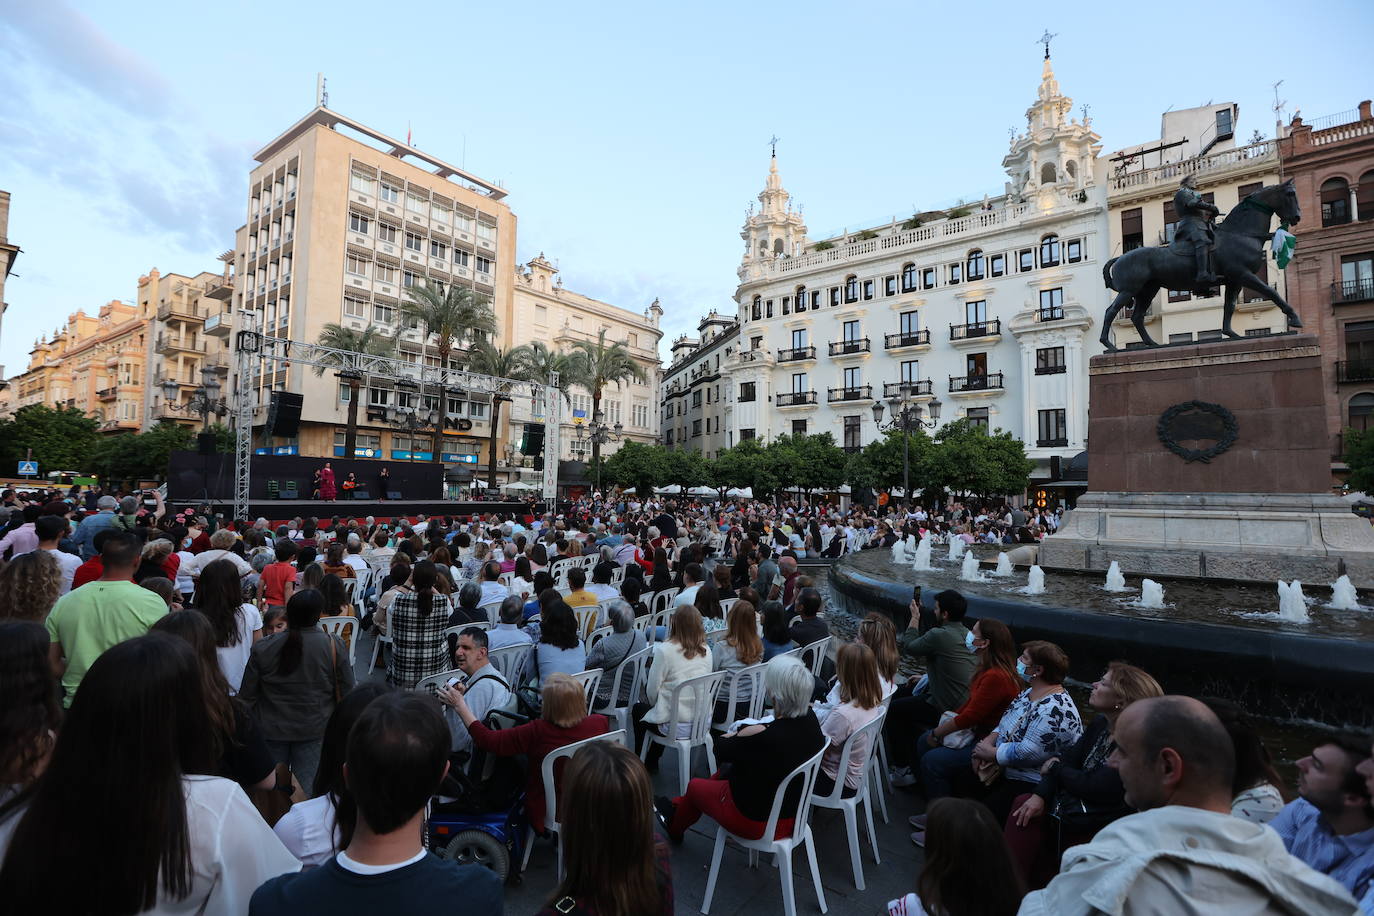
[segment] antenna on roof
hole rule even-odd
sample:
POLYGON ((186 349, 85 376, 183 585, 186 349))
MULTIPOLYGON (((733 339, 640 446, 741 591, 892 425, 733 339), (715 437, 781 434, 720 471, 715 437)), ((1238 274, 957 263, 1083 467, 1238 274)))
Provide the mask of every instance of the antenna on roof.
POLYGON ((321 72, 317 72, 317 84, 316 103, 317 107, 328 108, 327 80, 321 72))

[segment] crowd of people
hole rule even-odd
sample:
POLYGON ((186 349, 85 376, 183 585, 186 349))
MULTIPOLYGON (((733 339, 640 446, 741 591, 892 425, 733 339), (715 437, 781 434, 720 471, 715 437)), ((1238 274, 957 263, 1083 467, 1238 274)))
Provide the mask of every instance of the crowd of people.
POLYGON ((0 546, 0 899, 16 911, 153 913, 422 912, 453 896, 471 913, 501 913, 503 891, 493 872, 441 858, 428 848, 427 813, 522 803, 536 835, 558 828, 564 865, 542 913, 674 913, 673 850, 703 817, 746 840, 793 835, 802 806, 796 771, 815 762, 813 797, 837 801, 885 788, 869 782, 880 746, 891 768, 877 780, 911 796, 912 893, 887 905, 890 914, 1229 912, 1374 914, 1374 762, 1369 736, 1332 735, 1297 762, 1297 787, 1285 786, 1245 711, 1218 698, 1174 696, 1141 665, 1110 663, 1080 703, 1067 689, 1072 659, 1054 642, 1023 638, 952 590, 912 601, 908 620, 869 611, 842 640, 806 561, 889 546, 906 536, 1027 544, 1059 524, 1054 513, 954 503, 939 510, 586 498, 557 513, 383 520, 351 518, 229 521, 150 503, 4 492, 13 514, 0 546), (713 772, 687 780, 685 790, 654 796, 651 780, 663 753, 702 720, 712 725, 713 772), (549 809, 541 763, 574 742, 586 742, 557 776, 558 810, 549 809), (66 850, 93 837, 115 837, 72 881, 66 850), (355 649, 364 632, 375 632, 384 676, 355 649), (352 618, 350 628, 324 630, 320 619, 352 618), (604 739, 627 722, 626 746, 604 739), (578 677, 600 670, 595 691, 578 677))

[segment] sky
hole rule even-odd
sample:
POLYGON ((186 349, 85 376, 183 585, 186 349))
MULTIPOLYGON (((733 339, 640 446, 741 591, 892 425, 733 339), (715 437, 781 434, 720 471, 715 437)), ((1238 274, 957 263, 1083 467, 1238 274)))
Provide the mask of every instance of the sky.
POLYGON ((153 268, 187 274, 216 269, 244 216, 252 154, 314 107, 317 71, 327 75, 330 108, 418 147, 506 187, 518 221, 518 260, 542 253, 559 264, 565 287, 640 312, 656 297, 665 309, 663 348, 712 309, 732 312, 742 224, 767 175, 770 137, 776 136, 781 175, 814 238, 1001 191, 1009 128, 1022 128, 1041 73, 1041 33, 1056 33, 1050 49, 1062 92, 1088 108, 1105 153, 1158 138, 1161 112, 1214 102, 1239 102, 1238 139, 1274 133, 1274 81, 1287 118, 1299 110, 1308 119, 1352 109, 1374 94, 1374 61, 1358 36, 1374 34, 1374 4, 1365 0, 1223 3, 1184 7, 1078 5, 1057 13, 1029 3, 557 3, 232 3, 219 5, 8 0, 0 27, 0 186, 13 194, 9 238, 24 249, 8 282, 0 358, 8 376, 23 371, 33 339, 58 327, 68 313, 135 296, 138 277, 153 268))

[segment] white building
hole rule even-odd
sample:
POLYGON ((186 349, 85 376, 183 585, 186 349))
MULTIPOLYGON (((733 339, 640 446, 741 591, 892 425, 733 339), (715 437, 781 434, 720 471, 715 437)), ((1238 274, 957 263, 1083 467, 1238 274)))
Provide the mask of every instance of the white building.
POLYGON ((1052 456, 1071 456, 1084 448, 1087 429, 1087 362, 1100 348, 1095 327, 1106 304, 1101 268, 1107 256, 1106 195, 1098 157, 1099 139, 1086 122, 1070 118, 1071 100, 1061 94, 1047 55, 1036 99, 1027 111, 1028 130, 1015 138, 1001 163, 1008 177, 1003 195, 974 205, 914 216, 908 221, 817 241, 809 239, 800 214, 793 209, 773 158, 759 211, 749 215, 742 232, 746 247, 738 272, 739 346, 722 364, 732 381, 726 410, 731 441, 784 434, 831 432, 840 444, 853 451, 877 437, 871 409, 874 399, 891 399, 907 384, 918 402, 942 401, 942 423, 963 417, 1023 438, 1044 479, 1052 456))
POLYGON ((671 363, 663 372, 661 411, 662 442, 666 447, 701 452, 708 460, 717 457, 720 451, 739 441, 731 425, 732 403, 738 395, 728 371, 736 358, 739 347, 739 322, 713 310, 699 322, 697 337, 681 335, 671 343, 671 363))

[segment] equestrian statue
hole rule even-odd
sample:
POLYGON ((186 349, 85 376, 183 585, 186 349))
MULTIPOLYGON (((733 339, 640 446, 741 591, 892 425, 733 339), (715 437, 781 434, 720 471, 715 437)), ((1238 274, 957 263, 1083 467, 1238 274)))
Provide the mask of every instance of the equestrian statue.
POLYGON ((1260 293, 1285 313, 1289 329, 1303 327, 1297 314, 1275 289, 1256 276, 1265 259, 1264 243, 1271 238, 1271 220, 1276 214, 1285 228, 1300 221, 1301 213, 1292 179, 1278 185, 1264 187, 1249 195, 1214 228, 1213 220, 1220 212, 1195 189, 1195 175, 1185 176, 1173 200, 1178 223, 1174 237, 1168 246, 1136 248, 1106 262, 1102 271, 1106 287, 1119 293, 1106 311, 1100 341, 1109 352, 1119 349, 1110 341, 1111 323, 1121 309, 1131 305, 1131 320, 1144 346, 1160 346, 1146 331, 1145 322, 1150 303, 1161 288, 1211 294, 1218 282, 1225 286, 1223 332, 1229 338, 1243 337, 1231 328, 1237 298, 1243 286, 1260 293))

